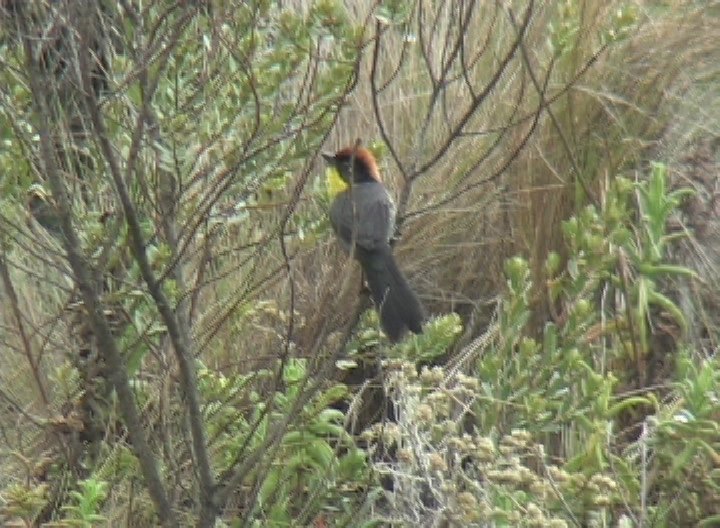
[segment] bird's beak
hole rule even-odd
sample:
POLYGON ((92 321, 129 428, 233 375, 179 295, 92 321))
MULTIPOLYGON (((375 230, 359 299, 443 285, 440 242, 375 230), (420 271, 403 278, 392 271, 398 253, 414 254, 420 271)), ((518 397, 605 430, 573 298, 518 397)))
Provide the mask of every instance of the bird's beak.
POLYGON ((324 159, 329 165, 334 167, 336 164, 336 159, 334 154, 327 153, 323 153, 321 154, 324 159))

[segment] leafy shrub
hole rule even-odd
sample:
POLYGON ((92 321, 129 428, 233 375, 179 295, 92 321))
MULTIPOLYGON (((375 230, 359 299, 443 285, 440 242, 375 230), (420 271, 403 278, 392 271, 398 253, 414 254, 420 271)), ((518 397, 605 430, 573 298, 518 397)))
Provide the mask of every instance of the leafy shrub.
POLYGON ((384 520, 429 526, 442 522, 465 526, 639 526, 651 519, 659 526, 674 526, 689 519, 710 523, 717 516, 717 476, 709 469, 718 459, 718 369, 715 360, 696 361, 688 353, 679 354, 669 387, 645 387, 651 355, 677 353, 653 345, 659 321, 676 326, 680 341, 686 323, 679 307, 662 289, 677 280, 695 277, 691 270, 669 263, 669 251, 677 235, 667 232, 668 224, 688 190, 668 190, 666 166, 654 163, 646 181, 634 183, 619 177, 612 183, 599 208, 588 206, 563 224, 568 251, 564 267, 560 256, 552 253, 546 261, 547 293, 555 316, 537 329, 533 327, 530 270, 523 258, 512 258, 506 265, 507 291, 498 308, 497 321, 446 368, 418 369, 414 354, 386 362, 388 394, 396 408, 397 423, 376 424, 365 434, 379 447, 393 446, 394 456, 375 463, 376 469, 393 483, 379 515, 384 520), (462 372, 465 365, 471 366, 472 376, 462 372), (639 382, 641 390, 627 390, 639 382))

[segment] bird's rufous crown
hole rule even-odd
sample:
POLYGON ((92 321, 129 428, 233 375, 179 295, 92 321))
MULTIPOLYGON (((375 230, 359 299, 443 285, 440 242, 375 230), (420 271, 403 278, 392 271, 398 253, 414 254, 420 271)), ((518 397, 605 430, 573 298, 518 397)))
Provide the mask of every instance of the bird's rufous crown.
POLYGON ((348 160, 354 157, 355 162, 363 166, 367 170, 367 174, 379 182, 382 181, 376 160, 371 151, 363 147, 346 147, 336 152, 335 157, 338 161, 343 161, 348 160))

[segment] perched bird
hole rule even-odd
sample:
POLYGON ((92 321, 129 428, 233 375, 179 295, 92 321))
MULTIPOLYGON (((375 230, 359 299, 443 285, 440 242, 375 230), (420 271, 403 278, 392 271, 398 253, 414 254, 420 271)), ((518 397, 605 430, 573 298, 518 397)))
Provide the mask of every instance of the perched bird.
POLYGON ((422 324, 425 317, 422 306, 395 262, 390 244, 395 228, 396 206, 382 182, 375 158, 369 150, 358 146, 345 148, 334 154, 322 154, 328 165, 329 191, 331 195, 330 222, 343 248, 348 252, 352 251, 363 270, 374 302, 379 314, 382 328, 391 341, 397 341, 409 330, 417 334, 422 333, 422 324))

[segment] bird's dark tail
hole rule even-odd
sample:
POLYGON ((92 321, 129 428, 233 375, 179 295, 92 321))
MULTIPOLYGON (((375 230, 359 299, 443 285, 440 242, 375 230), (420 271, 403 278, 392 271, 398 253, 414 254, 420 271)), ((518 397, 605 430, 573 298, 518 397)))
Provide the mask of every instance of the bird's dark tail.
POLYGON ((392 341, 398 341, 408 329, 417 334, 422 333, 422 324, 425 318, 423 307, 402 273, 396 264, 390 245, 386 245, 372 251, 356 246, 356 256, 360 263, 364 272, 375 304, 378 310, 382 327, 384 331, 392 341))

